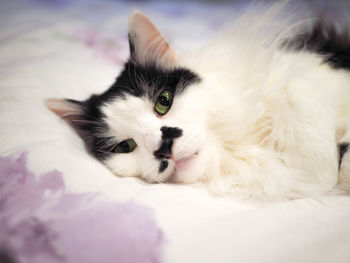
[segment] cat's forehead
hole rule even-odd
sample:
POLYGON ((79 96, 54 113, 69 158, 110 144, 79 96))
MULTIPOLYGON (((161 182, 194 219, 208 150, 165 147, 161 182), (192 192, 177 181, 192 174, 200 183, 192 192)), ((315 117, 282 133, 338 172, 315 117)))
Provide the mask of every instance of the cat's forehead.
POLYGON ((149 113, 150 111, 152 112, 154 107, 153 102, 148 98, 144 96, 139 97, 128 94, 124 94, 124 95, 120 97, 116 97, 103 105, 101 108, 101 110, 106 118, 111 119, 117 120, 124 119, 133 119, 138 116, 142 116, 149 113))
POLYGON ((106 93, 106 99, 116 97, 128 95, 139 97, 145 97, 154 102, 158 97, 160 92, 166 89, 172 91, 176 95, 180 94, 191 84, 200 80, 198 75, 190 70, 182 67, 170 68, 163 68, 154 64, 144 65, 140 66, 130 61, 125 64, 124 68, 114 83, 106 93))

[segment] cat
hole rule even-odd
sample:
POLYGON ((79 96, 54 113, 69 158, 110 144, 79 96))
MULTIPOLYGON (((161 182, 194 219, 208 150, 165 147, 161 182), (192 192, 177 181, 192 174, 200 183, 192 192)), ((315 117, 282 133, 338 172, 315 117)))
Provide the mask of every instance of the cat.
POLYGON ((279 12, 273 7, 260 15, 248 12, 234 22, 226 32, 195 52, 176 53, 149 18, 138 10, 130 15, 128 31, 130 56, 113 85, 103 93, 81 101, 66 99, 48 99, 45 106, 72 125, 84 140, 90 153, 120 177, 140 177, 151 183, 205 183, 213 193, 232 195, 241 198, 289 199, 326 193, 335 187, 342 176, 341 160, 346 154, 349 124, 350 74, 350 41, 348 37, 340 35, 325 23, 318 23, 307 31, 302 23, 289 24, 274 21, 279 12))

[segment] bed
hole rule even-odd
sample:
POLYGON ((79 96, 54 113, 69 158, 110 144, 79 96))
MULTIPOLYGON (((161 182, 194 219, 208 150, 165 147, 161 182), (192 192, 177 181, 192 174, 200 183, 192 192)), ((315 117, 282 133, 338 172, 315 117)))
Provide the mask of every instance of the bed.
MULTIPOLYGON (((224 2, 149 1, 145 2, 83 0, 14 0, 0 2, 0 229, 0 262, 87 262, 165 262, 169 263, 202 262, 243 262, 247 263, 274 262, 350 262, 350 196, 340 195, 330 195, 273 203, 238 201, 231 198, 211 195, 203 185, 148 184, 136 178, 120 178, 114 175, 102 164, 88 154, 82 141, 69 126, 45 108, 43 101, 47 98, 61 98, 86 99, 90 94, 101 92, 111 84, 128 56, 127 27, 128 16, 133 9, 140 9, 148 15, 177 48, 193 48, 210 37, 230 19, 237 15, 247 6, 246 2, 224 2)), ((314 4, 314 8, 335 17, 338 11, 330 5, 314 4)))

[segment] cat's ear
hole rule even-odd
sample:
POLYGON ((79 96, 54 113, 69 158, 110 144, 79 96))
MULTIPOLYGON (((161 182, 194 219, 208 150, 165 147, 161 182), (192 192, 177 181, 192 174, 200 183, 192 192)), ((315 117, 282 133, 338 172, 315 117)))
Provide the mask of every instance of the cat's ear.
POLYGON ((137 63, 143 65, 150 63, 160 64, 166 66, 174 66, 176 62, 176 55, 175 51, 171 48, 164 37, 150 20, 149 18, 139 11, 134 11, 131 16, 129 20, 128 34, 129 38, 130 50, 131 59, 137 63))
POLYGON ((71 125, 75 128, 78 128, 85 119, 84 114, 84 104, 81 102, 73 100, 63 99, 46 99, 45 102, 46 107, 53 112, 58 116, 69 123, 71 125))

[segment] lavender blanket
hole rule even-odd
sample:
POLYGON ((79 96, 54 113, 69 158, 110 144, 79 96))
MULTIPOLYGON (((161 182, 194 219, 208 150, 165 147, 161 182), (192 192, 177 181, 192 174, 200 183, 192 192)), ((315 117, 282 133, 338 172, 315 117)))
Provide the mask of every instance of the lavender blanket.
POLYGON ((61 173, 57 171, 50 171, 38 177, 27 169, 27 153, 23 153, 18 158, 10 157, 0 157, 0 262, 46 263, 53 262, 86 262, 120 263, 161 262, 164 237, 155 220, 151 209, 133 202, 119 203, 100 200, 98 194, 72 194, 66 193, 61 173))

